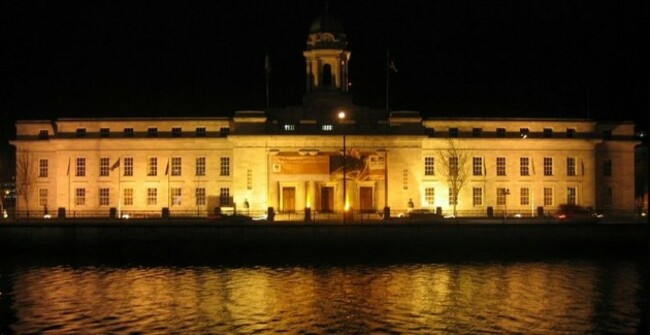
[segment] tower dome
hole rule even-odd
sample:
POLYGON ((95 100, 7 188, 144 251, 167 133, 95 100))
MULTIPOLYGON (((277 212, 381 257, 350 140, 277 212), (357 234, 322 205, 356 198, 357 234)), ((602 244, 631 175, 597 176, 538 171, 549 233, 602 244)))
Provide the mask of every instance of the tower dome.
POLYGON ((328 14, 326 14, 317 18, 311 23, 307 41, 307 50, 316 49, 344 49, 347 45, 347 39, 344 28, 342 23, 328 14))

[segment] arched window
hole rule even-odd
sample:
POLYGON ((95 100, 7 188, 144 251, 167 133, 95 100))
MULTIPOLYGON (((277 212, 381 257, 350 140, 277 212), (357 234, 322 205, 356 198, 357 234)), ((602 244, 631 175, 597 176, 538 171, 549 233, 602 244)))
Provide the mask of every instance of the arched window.
POLYGON ((323 83, 323 87, 331 87, 332 83, 332 74, 331 65, 327 64, 326 63, 323 67, 323 72, 322 74, 323 78, 322 83, 323 83))

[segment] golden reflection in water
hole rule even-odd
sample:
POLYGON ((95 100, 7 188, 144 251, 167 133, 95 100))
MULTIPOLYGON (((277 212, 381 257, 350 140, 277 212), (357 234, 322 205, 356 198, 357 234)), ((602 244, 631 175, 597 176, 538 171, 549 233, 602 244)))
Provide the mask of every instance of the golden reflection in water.
POLYGON ((594 320, 604 309, 614 321, 633 327, 638 308, 635 304, 640 278, 634 266, 606 269, 591 263, 559 263, 470 264, 462 265, 437 264, 376 267, 345 267, 323 268, 296 267, 280 268, 258 267, 236 268, 71 268, 67 267, 39 268, 23 271, 14 276, 14 307, 18 321, 13 327, 17 333, 34 332, 58 324, 57 332, 170 332, 238 332, 242 333, 308 330, 314 332, 371 332, 379 330, 425 333, 448 332, 519 332, 548 334, 564 332, 587 333, 594 331, 594 320))

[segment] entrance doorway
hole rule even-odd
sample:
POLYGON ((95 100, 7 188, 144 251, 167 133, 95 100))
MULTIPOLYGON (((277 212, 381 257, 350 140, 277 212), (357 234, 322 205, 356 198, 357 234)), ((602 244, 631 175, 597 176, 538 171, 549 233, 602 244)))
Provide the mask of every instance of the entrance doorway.
POLYGON ((371 187, 360 187, 359 190, 360 203, 359 204, 361 212, 370 212, 374 210, 373 201, 373 188, 371 187))
POLYGON ((323 212, 332 212, 334 208, 334 192, 333 187, 322 187, 321 189, 320 206, 320 211, 323 212))
POLYGON ((282 190, 282 208, 283 212, 295 212, 295 194, 296 192, 295 187, 283 187, 282 190))

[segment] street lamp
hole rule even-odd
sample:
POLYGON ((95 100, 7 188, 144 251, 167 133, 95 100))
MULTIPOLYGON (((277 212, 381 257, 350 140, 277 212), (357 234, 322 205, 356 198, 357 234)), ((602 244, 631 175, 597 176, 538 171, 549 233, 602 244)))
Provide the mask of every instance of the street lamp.
MULTIPOLYGON (((345 131, 342 126, 343 140, 343 216, 342 221, 344 225, 346 222, 346 214, 347 209, 346 196, 346 143, 346 136, 345 131)), ((338 113, 338 117, 341 122, 341 125, 343 125, 345 120, 346 114, 343 110, 338 113)))

